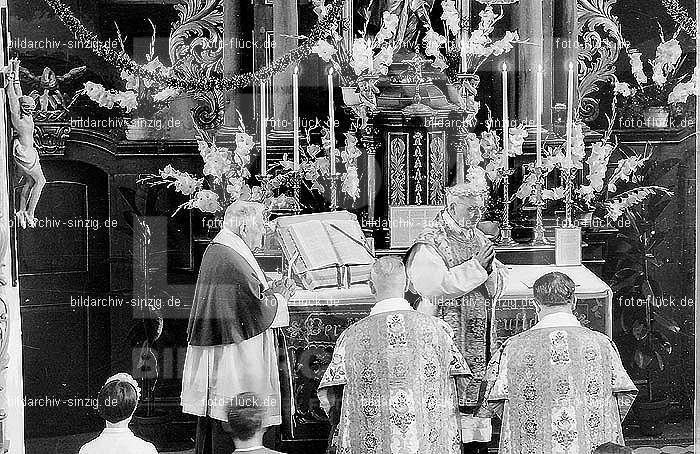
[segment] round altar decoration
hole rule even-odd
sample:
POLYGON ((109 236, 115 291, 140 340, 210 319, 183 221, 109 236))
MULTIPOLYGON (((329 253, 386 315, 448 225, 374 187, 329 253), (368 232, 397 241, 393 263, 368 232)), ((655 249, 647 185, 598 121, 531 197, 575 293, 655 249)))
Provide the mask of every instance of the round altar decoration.
POLYGON ((666 10, 677 26, 687 33, 692 38, 696 38, 697 26, 697 22, 689 16, 688 10, 681 5, 678 0, 661 0, 662 3, 666 10))
POLYGON ((99 39, 97 35, 86 28, 74 14, 71 9, 60 0, 44 0, 54 11, 59 19, 74 35, 76 39, 83 43, 98 43, 100 44, 87 46, 98 56, 119 69, 163 85, 191 92, 198 92, 227 91, 251 86, 257 82, 269 80, 275 75, 285 70, 291 65, 299 62, 309 56, 315 43, 329 34, 338 27, 340 21, 345 0, 334 0, 327 9, 326 13, 314 27, 303 44, 274 60, 271 64, 256 71, 232 76, 226 78, 196 77, 183 78, 170 75, 161 74, 146 69, 137 63, 124 52, 116 49, 99 39))

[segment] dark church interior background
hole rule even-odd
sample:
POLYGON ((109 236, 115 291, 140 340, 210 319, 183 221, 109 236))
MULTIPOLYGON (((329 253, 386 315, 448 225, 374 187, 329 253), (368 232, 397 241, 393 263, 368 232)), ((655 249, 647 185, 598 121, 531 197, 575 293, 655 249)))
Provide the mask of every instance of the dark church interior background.
MULTIPOLYGON (((220 218, 185 208, 174 213, 187 198, 165 186, 148 183, 167 166, 195 174, 201 173, 201 161, 189 111, 195 104, 186 95, 173 98, 160 116, 146 110, 137 112, 148 122, 144 132, 128 126, 133 115, 96 104, 85 92, 87 81, 121 91, 125 83, 119 72, 74 38, 43 0, 9 0, 10 55, 21 58, 25 89, 60 93, 68 110, 36 119, 42 162, 48 183, 37 209, 38 225, 32 229, 14 229, 20 289, 26 444, 28 453, 40 453, 57 444, 73 451, 100 430, 102 422, 90 402, 106 377, 117 371, 130 371, 142 384, 144 400, 134 420, 134 431, 155 443, 161 453, 192 449, 195 421, 178 406, 186 344, 186 327, 199 261, 207 244, 220 226, 220 218), (79 405, 33 406, 32 401, 50 395, 64 403, 84 399, 79 405), (55 86, 41 85, 47 67, 57 77, 55 86)), ((671 108, 666 126, 649 125, 644 113, 646 100, 626 97, 613 107, 615 80, 633 82, 630 49, 640 52, 644 61, 654 58, 661 30, 669 40, 679 28, 678 18, 669 14, 666 0, 577 0, 579 26, 595 16, 601 21, 590 25, 604 40, 587 44, 579 37, 579 87, 586 89, 585 131, 605 135, 614 108, 618 110, 610 131, 618 142, 610 164, 632 154, 649 157, 642 183, 666 188, 672 196, 652 198, 634 226, 624 216, 612 223, 589 210, 576 214, 583 226, 583 263, 613 289, 612 334, 630 374, 642 392, 624 428, 630 446, 691 445, 694 395, 695 228, 696 224, 695 95, 671 108), (605 49, 590 61, 581 60, 592 45, 605 49), (652 305, 641 303, 653 294, 652 305), (596 73, 596 63, 608 69, 596 73)), ((77 17, 104 41, 124 50, 141 64, 150 51, 167 67, 173 64, 173 43, 187 27, 201 26, 180 4, 204 6, 219 3, 188 0, 65 0, 77 17)), ((327 429, 311 387, 317 385, 330 351, 327 347, 307 349, 294 337, 282 340, 290 351, 299 351, 288 370, 299 377, 284 393, 296 395, 295 434, 282 427, 283 440, 312 438, 313 452, 321 452, 326 440, 313 434, 327 429)), ((239 21, 233 28, 237 40, 252 44, 236 48, 232 73, 252 72, 270 62, 280 50, 296 47, 286 37, 275 42, 273 2, 268 0, 240 1, 239 21)), ((485 132, 490 110, 495 130, 500 127, 502 98, 500 65, 505 62, 512 70, 510 112, 535 99, 519 85, 518 63, 529 52, 524 44, 503 57, 490 60, 479 69, 480 84, 475 99, 481 103, 473 133, 485 132)), ((303 144, 322 144, 321 128, 311 128, 316 120, 326 121, 328 113, 328 63, 313 54, 300 64, 302 129, 310 128, 303 144)), ((378 199, 374 218, 368 212, 366 148, 360 143, 357 183, 361 191, 356 200, 341 191, 339 207, 356 214, 373 237, 377 251, 397 254, 381 225, 385 200, 378 199)), ((259 84, 237 91, 235 103, 248 133, 259 141, 260 103, 259 84)), ((350 306, 319 321, 318 345, 331 345, 343 328, 364 313, 350 306)), ((528 202, 517 199, 510 211, 514 239, 524 244, 531 240, 534 211, 528 202)), ((290 127, 269 134, 267 159, 271 165, 291 158, 290 127)), ((677 72, 688 80, 696 65, 696 38, 685 31, 677 33, 683 61, 677 72)), ((345 148, 351 139, 342 133, 358 125, 356 112, 343 105, 342 87, 336 86, 338 138, 345 148)), ((553 249, 501 252, 511 263, 543 264, 552 261, 553 249)), ((326 211, 333 202, 308 185, 298 188, 306 212, 326 211)), ((307 35, 318 21, 312 0, 298 0, 298 35, 307 35)), ((512 159, 514 193, 523 180, 522 164, 534 161, 534 135, 527 136, 523 154, 512 159)), ((495 26, 494 37, 524 26, 511 5, 504 5, 504 19, 495 26)), ((268 272, 284 268, 279 250, 270 245, 259 257, 268 272)), ((545 209, 545 227, 552 230, 562 218, 561 205, 551 201, 545 209)), ((562 33, 553 43, 554 55, 570 55, 572 42, 562 33)), ((271 88, 269 108, 277 113, 276 97, 291 90, 291 69, 288 86, 271 88)), ((502 209, 496 198, 488 207, 486 221, 500 222, 502 209)), ((547 108, 566 101, 566 93, 552 86, 547 108)), ((515 309, 508 323, 527 327, 528 318, 515 309)), ((278 191, 279 213, 291 208, 288 194, 278 191)), ((251 174, 259 174, 257 145, 251 152, 251 174)), ((697 5, 692 0, 678 0, 692 19, 697 5)), ((363 1, 356 1, 354 24, 362 24, 363 1)), ((544 108, 554 123, 561 110, 544 108)), ((314 315, 312 311, 294 315, 303 322, 314 315)), ((374 171, 390 173, 386 160, 374 171)), ((453 162, 445 178, 456 178, 453 162)), ((228 119, 238 117, 229 108, 223 115, 228 119)), ((308 452, 291 442, 287 448, 308 452)), ((545 8, 561 2, 544 0, 545 8)), ((484 6, 473 1, 475 12, 484 6)), ((554 23, 560 32, 566 24, 554 23)), ((474 11, 473 26, 480 20, 474 11)))

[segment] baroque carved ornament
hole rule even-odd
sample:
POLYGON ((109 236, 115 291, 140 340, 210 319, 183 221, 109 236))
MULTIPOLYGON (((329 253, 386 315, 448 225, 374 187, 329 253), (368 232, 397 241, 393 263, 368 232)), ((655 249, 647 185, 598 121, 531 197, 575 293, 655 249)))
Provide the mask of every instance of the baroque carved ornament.
POLYGON ((586 122, 595 121, 600 113, 599 101, 596 96, 603 85, 616 82, 615 65, 621 50, 626 45, 621 33, 618 19, 611 11, 617 0, 578 0, 578 27, 577 32, 579 47, 578 68, 579 82, 580 116, 582 121, 586 122))

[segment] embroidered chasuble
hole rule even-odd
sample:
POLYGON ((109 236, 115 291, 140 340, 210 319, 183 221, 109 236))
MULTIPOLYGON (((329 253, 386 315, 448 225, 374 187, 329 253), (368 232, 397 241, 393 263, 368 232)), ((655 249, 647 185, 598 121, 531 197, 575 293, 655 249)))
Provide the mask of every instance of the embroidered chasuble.
POLYGON ((479 390, 490 354, 490 340, 496 340, 490 334, 493 305, 491 301, 501 295, 506 269, 494 259, 492 274, 487 273, 474 257, 479 250, 491 241, 477 228, 468 229, 460 228, 447 212, 443 211, 437 217, 434 222, 420 234, 408 254, 407 270, 412 290, 438 307, 436 316, 448 323, 455 333, 455 342, 466 360, 473 375, 467 394, 467 406, 475 406, 478 400, 479 390))
POLYGON ((411 310, 406 302, 408 310, 384 312, 369 316, 346 329, 337 341, 332 360, 322 379, 319 390, 343 384, 342 400, 336 454, 461 454, 458 404, 464 403, 464 391, 471 375, 468 366, 454 344, 449 326, 437 318, 411 310))
POLYGON ((490 362, 487 374, 487 392, 477 415, 484 417, 498 416, 502 419, 499 453, 543 453, 584 454, 607 442, 624 444, 621 425, 637 393, 637 389, 623 367, 615 345, 606 335, 579 326, 549 327, 538 328, 536 324, 532 329, 512 337, 505 342, 490 362))

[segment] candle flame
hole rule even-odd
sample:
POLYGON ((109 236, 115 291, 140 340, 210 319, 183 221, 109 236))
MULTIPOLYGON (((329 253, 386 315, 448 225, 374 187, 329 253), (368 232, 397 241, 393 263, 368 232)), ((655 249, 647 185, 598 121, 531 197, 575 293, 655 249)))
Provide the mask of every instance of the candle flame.
POLYGON ((299 67, 297 66, 295 66, 293 72, 296 76, 297 75, 299 71, 299 67))
POLYGON ((573 62, 569 62, 569 70, 572 71, 574 66, 573 62))
POLYGON ((505 71, 503 72, 507 71, 507 64, 504 62, 502 65, 502 71, 505 71))
POLYGON ((334 72, 334 71, 333 67, 331 67, 328 72, 329 76, 332 76, 334 72))

